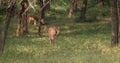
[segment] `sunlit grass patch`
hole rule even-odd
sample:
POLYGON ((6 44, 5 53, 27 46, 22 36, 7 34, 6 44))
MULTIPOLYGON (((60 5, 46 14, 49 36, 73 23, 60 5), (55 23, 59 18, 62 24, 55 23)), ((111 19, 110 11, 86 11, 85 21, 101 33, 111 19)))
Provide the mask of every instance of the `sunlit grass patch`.
POLYGON ((42 26, 41 32, 41 36, 40 37, 37 33, 38 29, 32 24, 30 24, 28 30, 29 30, 29 34, 27 35, 21 35, 20 37, 16 37, 15 35, 17 19, 12 19, 11 25, 10 26, 8 30, 8 34, 7 39, 5 45, 5 49, 3 54, 0 58, 0 63, 115 63, 113 62, 118 63, 120 62, 119 57, 120 59, 120 53, 119 55, 120 50, 120 46, 113 47, 113 48, 110 46, 111 42, 111 26, 109 21, 91 22, 82 22, 79 20, 80 22, 76 22, 75 18, 65 18, 67 17, 60 18, 60 15, 56 17, 58 19, 51 19, 46 21, 47 23, 47 25, 55 25, 59 27, 60 29, 60 33, 57 37, 54 44, 50 44, 48 39, 46 29, 45 31, 45 26, 42 26))
POLYGON ((17 38, 14 33, 16 28, 12 26, 13 25, 15 26, 15 24, 13 24, 11 26, 9 30, 12 29, 14 30, 7 33, 9 33, 7 39, 5 47, 5 51, 3 55, 0 59, 2 63, 10 62, 13 63, 36 63, 40 62, 45 63, 69 63, 97 63, 101 62, 104 63, 108 62, 111 63, 115 61, 118 62, 120 61, 117 59, 115 59, 120 57, 116 55, 119 55, 119 47, 111 48, 110 45, 110 38, 111 40, 110 33, 111 35, 110 28, 110 24, 109 22, 87 23, 76 23, 76 22, 72 20, 68 21, 57 21, 53 20, 48 22, 51 23, 60 27, 60 33, 56 39, 54 44, 50 44, 45 30, 44 31, 44 27, 42 27, 42 35, 41 37, 37 35, 37 28, 30 24, 29 29, 29 34, 25 36, 23 34, 22 36, 17 38), (109 58, 112 61, 108 61, 109 58), (104 60, 108 60, 106 61, 104 60), (107 57, 104 57, 105 56, 107 57), (5 60, 7 61, 4 61, 5 60), (97 61, 94 61, 95 60, 97 61))
MULTIPOLYGON (((78 23, 70 21, 71 22, 67 21, 64 23, 65 22, 60 22, 58 26, 60 27, 60 33, 56 39, 54 44, 50 44, 46 33, 44 30, 44 27, 42 27, 42 33, 41 37, 37 35, 37 29, 33 26, 31 25, 29 29, 29 34, 25 36, 23 35, 19 37, 15 37, 14 35, 10 35, 13 33, 11 30, 7 38, 5 49, 4 53, 0 59, 2 63, 10 62, 11 63, 40 63, 38 62, 47 63, 107 63, 112 63, 114 62, 119 63, 119 59, 116 58, 120 58, 119 54, 120 50, 118 45, 118 47, 111 48, 110 45, 111 34, 110 29, 110 24, 109 22, 99 23, 78 23), (110 58, 110 62, 109 60, 110 58), (73 25, 74 24, 76 25, 73 25)), ((56 21, 50 21, 50 23, 52 23, 56 25, 60 21, 54 22, 56 21)), ((15 30, 14 26, 13 29, 14 30, 15 30)))

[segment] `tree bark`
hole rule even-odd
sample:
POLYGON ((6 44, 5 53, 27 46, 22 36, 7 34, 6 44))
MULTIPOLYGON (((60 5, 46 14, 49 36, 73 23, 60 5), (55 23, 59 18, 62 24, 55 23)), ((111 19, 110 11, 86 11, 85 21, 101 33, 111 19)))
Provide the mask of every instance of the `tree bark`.
POLYGON ((77 8, 77 4, 78 0, 72 0, 72 4, 71 4, 68 16, 70 18, 72 15, 74 9, 76 12, 77 8))
POLYGON ((4 49, 5 41, 7 34, 7 32, 10 22, 12 15, 13 17, 12 13, 13 15, 15 10, 16 4, 16 0, 10 0, 10 4, 9 2, 8 5, 7 12, 6 19, 3 24, 3 26, 1 32, 0 45, 0 54, 2 54, 4 49))
POLYGON ((1 7, 4 3, 4 0, 0 0, 0 5, 1 7))
POLYGON ((24 35, 28 33, 28 28, 27 17, 28 7, 29 5, 28 0, 22 0, 21 5, 21 7, 18 20, 17 28, 16 33, 17 38, 18 37, 22 34, 20 33, 21 31, 21 26, 23 23, 23 27, 22 31, 23 35, 24 35))
POLYGON ((84 0, 81 7, 81 14, 80 18, 83 19, 87 18, 86 17, 86 13, 87 5, 87 0, 84 0))
POLYGON ((70 18, 72 15, 73 10, 75 2, 75 0, 72 0, 72 4, 71 4, 68 16, 70 18))
POLYGON ((41 35, 41 25, 44 25, 45 23, 44 18, 45 14, 45 10, 44 12, 46 6, 50 3, 50 0, 49 0, 45 3, 44 4, 43 0, 40 0, 39 2, 40 6, 39 13, 39 22, 38 31, 38 35, 41 35))
POLYGON ((119 21, 118 18, 118 14, 117 10, 118 12, 117 7, 117 0, 112 0, 110 1, 111 7, 111 13, 112 23, 111 21, 112 27, 112 34, 111 45, 114 46, 118 44, 118 25, 119 21))
POLYGON ((19 15, 17 26, 16 35, 18 38, 21 34, 21 19, 19 15))
POLYGON ((118 0, 117 6, 118 8, 118 13, 119 25, 119 33, 120 31, 120 0, 118 0))
POLYGON ((74 8, 75 6, 74 10, 77 11, 78 10, 77 6, 78 4, 78 0, 75 0, 74 8))
POLYGON ((20 4, 24 7, 21 8, 24 10, 22 14, 23 24, 23 35, 25 35, 29 32, 28 31, 27 18, 28 7, 29 5, 28 0, 22 0, 24 1, 20 4))
POLYGON ((39 1, 40 6, 39 13, 39 22, 38 31, 38 35, 41 36, 41 21, 43 20, 44 22, 44 8, 42 8, 44 5, 44 1, 42 0, 39 1))
POLYGON ((28 33, 28 29, 27 16, 27 11, 26 13, 23 17, 23 35, 26 35, 28 33))

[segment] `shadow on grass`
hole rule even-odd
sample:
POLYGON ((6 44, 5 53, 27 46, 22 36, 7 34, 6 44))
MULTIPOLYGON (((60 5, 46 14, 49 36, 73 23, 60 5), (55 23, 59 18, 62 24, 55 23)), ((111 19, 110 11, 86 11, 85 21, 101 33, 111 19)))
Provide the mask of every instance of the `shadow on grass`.
POLYGON ((77 23, 73 25, 73 24, 72 22, 70 26, 70 24, 66 26, 62 26, 61 29, 61 34, 60 35, 66 36, 79 35, 86 35, 90 36, 98 34, 109 34, 111 29, 109 28, 111 27, 109 23, 103 23, 105 24, 97 23, 98 24, 94 23, 91 24, 87 23, 85 24, 81 23, 83 24, 77 23))

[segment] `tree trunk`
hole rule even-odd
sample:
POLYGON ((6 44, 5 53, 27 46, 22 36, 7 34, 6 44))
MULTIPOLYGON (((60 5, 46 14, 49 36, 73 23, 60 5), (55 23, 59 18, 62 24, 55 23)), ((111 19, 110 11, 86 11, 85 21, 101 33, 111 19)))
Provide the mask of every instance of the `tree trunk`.
POLYGON ((118 0, 117 6, 118 4, 117 8, 118 6, 118 13, 119 25, 119 33, 120 31, 120 0, 118 0))
POLYGON ((27 11, 26 13, 23 17, 23 35, 26 35, 28 33, 28 29, 27 16, 27 11))
POLYGON ((85 15, 86 15, 87 4, 87 0, 84 0, 81 7, 81 14, 80 18, 83 19, 87 18, 86 17, 85 15))
POLYGON ((46 6, 50 3, 50 0, 48 0, 45 4, 43 0, 40 0, 39 2, 40 6, 39 13, 39 24, 38 28, 39 26, 38 30, 38 34, 41 35, 41 25, 44 25, 45 23, 44 18, 45 14, 45 10, 44 12, 46 6))
POLYGON ((21 34, 21 21, 22 17, 21 19, 19 15, 17 26, 16 35, 18 38, 21 34))
POLYGON ((103 7, 105 5, 105 1, 103 0, 101 0, 103 7))
POLYGON ((23 6, 22 9, 24 10, 22 14, 23 24, 23 35, 25 35, 29 32, 28 31, 27 18, 28 7, 29 5, 28 0, 22 0, 24 1, 20 4, 23 6), (23 4, 24 5, 22 5, 22 4, 23 4))
POLYGON ((5 41, 7 35, 7 31, 10 23, 11 18, 13 15, 11 14, 14 14, 15 9, 16 5, 15 7, 16 3, 16 0, 11 0, 9 4, 8 5, 7 12, 6 19, 3 24, 3 26, 1 32, 0 45, 0 53, 1 55, 4 49, 5 41))
POLYGON ((23 35, 27 34, 28 32, 28 28, 27 17, 28 7, 29 5, 28 0, 22 0, 21 5, 21 7, 18 20, 17 28, 16 32, 16 36, 19 37, 21 33, 20 34, 21 30, 21 26, 23 23, 23 30, 22 28, 23 35))
POLYGON ((68 17, 70 18, 72 16, 73 8, 74 10, 75 0, 72 0, 72 3, 70 8, 68 17))
POLYGON ((68 16, 70 18, 72 15, 73 11, 77 11, 77 6, 78 0, 72 0, 72 4, 71 4, 68 16))
POLYGON ((42 0, 39 1, 40 6, 39 13, 39 22, 38 31, 38 35, 41 36, 41 20, 44 20, 44 7, 42 10, 42 8, 44 5, 44 1, 42 0))
POLYGON ((4 5, 4 0, 0 0, 0 6, 4 5))
POLYGON ((117 0, 112 0, 110 1, 111 7, 111 13, 112 23, 111 21, 112 25, 112 36, 111 45, 114 46, 118 44, 118 23, 119 23, 118 18, 118 14, 117 10, 118 12, 117 7, 117 0))
POLYGON ((78 4, 78 0, 75 0, 74 9, 76 12, 78 10, 77 6, 78 4))
POLYGON ((1 34, 0 47, 0 53, 2 53, 4 48, 5 41, 7 34, 7 30, 10 22, 10 18, 11 18, 10 14, 7 14, 6 20, 4 22, 1 34))

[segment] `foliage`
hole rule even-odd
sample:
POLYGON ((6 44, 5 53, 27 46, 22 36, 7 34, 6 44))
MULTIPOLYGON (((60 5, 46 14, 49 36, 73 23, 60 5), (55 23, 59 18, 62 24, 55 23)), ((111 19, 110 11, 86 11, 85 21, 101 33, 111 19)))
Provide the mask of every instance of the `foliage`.
POLYGON ((111 6, 105 6, 97 5, 95 6, 87 9, 86 17, 87 15, 87 20, 94 21, 96 21, 105 17, 109 17, 110 15, 110 9, 109 11, 110 7, 111 6))

